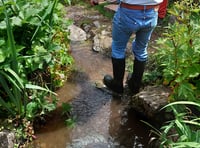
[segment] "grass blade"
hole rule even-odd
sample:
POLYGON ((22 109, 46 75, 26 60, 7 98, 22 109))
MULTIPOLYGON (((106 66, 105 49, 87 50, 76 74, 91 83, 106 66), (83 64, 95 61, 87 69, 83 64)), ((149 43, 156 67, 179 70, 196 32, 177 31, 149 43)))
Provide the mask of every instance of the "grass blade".
POLYGON ((11 66, 16 73, 18 74, 18 69, 17 54, 15 44, 14 38, 12 30, 12 26, 9 19, 5 4, 4 5, 4 0, 1 0, 3 5, 5 17, 6 17, 7 34, 8 36, 8 46, 10 47, 8 47, 11 51, 12 59, 11 66))
POLYGON ((41 26, 45 19, 51 12, 54 4, 52 3, 50 3, 48 8, 47 9, 47 10, 41 19, 41 20, 36 29, 31 39, 32 42, 35 37, 41 26))
POLYGON ((7 104, 0 95, 0 104, 4 106, 3 107, 9 111, 12 115, 15 115, 15 113, 9 106, 8 104, 7 106, 7 104))
POLYGON ((41 87, 37 85, 30 84, 26 84, 25 87, 25 88, 29 89, 33 89, 45 91, 55 95, 58 95, 56 93, 48 89, 41 87))
POLYGON ((175 101, 177 102, 170 103, 165 106, 159 110, 162 110, 170 106, 177 105, 181 105, 179 104, 186 105, 193 105, 199 107, 200 107, 200 104, 198 103, 197 103, 190 101, 175 101))

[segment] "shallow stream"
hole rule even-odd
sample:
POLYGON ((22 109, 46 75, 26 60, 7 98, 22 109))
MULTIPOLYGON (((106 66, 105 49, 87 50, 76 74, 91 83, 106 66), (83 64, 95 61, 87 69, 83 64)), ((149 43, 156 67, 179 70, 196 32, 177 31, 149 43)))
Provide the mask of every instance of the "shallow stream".
POLYGON ((91 50, 91 43, 75 43, 71 45, 72 54, 76 61, 77 72, 74 73, 72 78, 60 89, 57 92, 60 102, 68 102, 73 106, 72 115, 76 120, 75 128, 70 128, 65 125, 63 117, 61 116, 62 112, 61 106, 53 113, 50 120, 40 130, 36 131, 37 140, 35 142, 35 147, 40 148, 145 148, 148 144, 149 129, 140 121, 141 119, 128 105, 126 98, 119 99, 114 97, 107 91, 98 88, 95 84, 102 83, 103 74, 112 74, 111 63, 110 58, 106 57, 91 50))
MULTIPOLYGON (((72 55, 75 59, 76 71, 63 87, 58 90, 57 92, 59 100, 58 109, 52 113, 51 117, 42 128, 36 131, 37 138, 34 142, 34 147, 39 148, 144 148, 148 147, 149 135, 149 128, 141 122, 142 118, 134 112, 134 110, 129 107, 127 98, 122 98, 120 99, 112 96, 112 94, 104 89, 99 89, 98 84, 102 84, 102 79, 105 74, 112 74, 111 59, 108 57, 96 52, 92 51, 92 46, 91 42, 86 41, 84 42, 72 42, 71 47, 72 55), (64 122, 65 120, 62 116, 61 102, 71 103, 72 107, 72 117, 76 119, 76 123, 74 128, 67 127, 64 122)), ((78 22, 81 17, 85 11, 71 8, 68 12, 68 17, 70 17, 78 22)), ((91 15, 84 15, 91 19, 91 15)), ((94 17, 95 19, 100 17, 94 17)))

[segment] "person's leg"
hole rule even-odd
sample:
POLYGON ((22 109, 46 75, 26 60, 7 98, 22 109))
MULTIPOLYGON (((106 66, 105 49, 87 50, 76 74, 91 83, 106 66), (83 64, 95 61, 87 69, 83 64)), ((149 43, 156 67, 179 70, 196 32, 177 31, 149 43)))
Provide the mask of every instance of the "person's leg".
POLYGON ((136 31, 136 36, 132 43, 132 51, 136 59, 140 61, 146 61, 148 57, 148 53, 147 50, 149 41, 154 28, 155 27, 147 27, 149 28, 140 29, 137 33, 136 31))
POLYGON ((119 93, 123 93, 123 82, 125 70, 125 56, 126 46, 131 34, 132 33, 127 30, 125 32, 124 28, 127 28, 122 24, 121 19, 122 19, 120 10, 118 10, 115 15, 113 19, 112 34, 112 61, 113 73, 113 77, 109 75, 105 75, 103 81, 106 86, 113 91, 119 93))
POLYGON ((151 35, 153 31, 156 26, 157 22, 157 18, 158 14, 156 11, 152 10, 148 10, 144 13, 144 17, 145 19, 143 22, 140 30, 136 32, 136 37, 132 44, 132 50, 135 56, 133 68, 133 72, 131 76, 128 80, 128 86, 132 93, 134 94, 138 93, 141 86, 142 77, 144 72, 146 62, 148 55, 147 51, 148 43, 150 39, 151 35))
POLYGON ((107 87, 113 91, 120 94, 123 93, 123 81, 125 70, 125 59, 117 59, 112 57, 112 63, 113 73, 113 77, 109 75, 105 75, 103 81, 103 82, 106 86, 107 87))

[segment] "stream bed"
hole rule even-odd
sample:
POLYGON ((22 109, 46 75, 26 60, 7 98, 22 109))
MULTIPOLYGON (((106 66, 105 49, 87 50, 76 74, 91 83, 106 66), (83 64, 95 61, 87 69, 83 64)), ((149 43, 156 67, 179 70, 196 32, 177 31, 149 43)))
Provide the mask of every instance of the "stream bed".
POLYGON ((96 87, 96 83, 102 83, 103 76, 107 73, 112 74, 111 59, 91 50, 91 43, 73 43, 71 46, 73 56, 76 62, 76 71, 64 86, 57 91, 59 102, 71 103, 73 109, 71 115, 76 119, 75 128, 68 128, 64 123, 61 106, 53 113, 52 112, 51 118, 40 130, 36 131, 37 140, 34 141, 34 147, 41 148, 144 148, 148 146, 149 136, 149 129, 141 122, 142 118, 134 112, 135 111, 128 106, 128 100, 125 98, 116 98, 110 93, 96 87))
MULTIPOLYGON (((37 138, 34 142, 34 148, 144 148, 148 147, 150 129, 143 123, 141 122, 142 118, 136 114, 134 110, 129 107, 127 97, 114 97, 106 88, 102 89, 97 86, 98 84, 102 84, 102 79, 105 74, 112 74, 112 69, 111 60, 109 57, 92 50, 92 42, 86 41, 81 42, 77 41, 75 42, 71 42, 71 53, 75 60, 75 71, 63 87, 56 92, 58 95, 59 101, 58 108, 51 115, 51 116, 44 125, 39 129, 37 129, 36 134, 37 138), (61 103, 70 103, 72 107, 71 115, 75 120, 75 127, 71 128, 66 126, 65 121, 66 120, 62 115, 62 110, 61 103)), ((68 10, 68 16, 78 22, 77 17, 79 20, 85 11, 77 9, 68 10)), ((89 18, 93 18, 88 15, 83 15, 89 18)), ((94 17, 94 19, 99 19, 99 17, 94 17)))

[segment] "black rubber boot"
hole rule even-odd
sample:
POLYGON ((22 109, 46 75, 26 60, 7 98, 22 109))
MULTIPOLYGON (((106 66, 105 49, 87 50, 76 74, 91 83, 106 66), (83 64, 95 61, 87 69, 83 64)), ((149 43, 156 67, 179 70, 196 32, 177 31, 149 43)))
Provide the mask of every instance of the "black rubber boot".
POLYGON ((103 82, 106 86, 107 87, 111 90, 115 92, 120 94, 123 93, 123 82, 125 70, 125 59, 118 59, 112 58, 113 73, 113 77, 109 75, 105 75, 103 81, 103 82))
POLYGON ((135 58, 133 68, 133 72, 131 76, 128 79, 128 86, 131 91, 132 94, 134 95, 138 93, 140 89, 143 75, 145 67, 146 61, 140 61, 136 59, 135 58))

